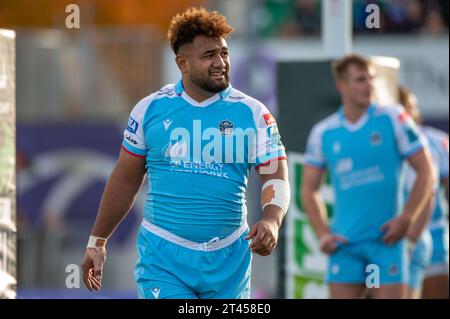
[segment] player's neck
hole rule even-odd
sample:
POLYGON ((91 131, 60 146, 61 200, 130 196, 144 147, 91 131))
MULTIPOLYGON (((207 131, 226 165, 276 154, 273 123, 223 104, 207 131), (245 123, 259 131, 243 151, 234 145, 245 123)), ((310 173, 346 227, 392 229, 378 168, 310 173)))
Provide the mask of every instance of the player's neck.
POLYGON ((200 103, 210 98, 216 94, 217 93, 211 93, 204 90, 200 88, 196 85, 188 81, 183 80, 184 91, 185 91, 188 96, 197 102, 200 103))
POLYGON ((355 105, 351 103, 344 103, 343 106, 344 115, 347 121, 351 122, 349 123, 354 123, 358 121, 365 113, 369 107, 369 105, 365 106, 357 105, 355 105))

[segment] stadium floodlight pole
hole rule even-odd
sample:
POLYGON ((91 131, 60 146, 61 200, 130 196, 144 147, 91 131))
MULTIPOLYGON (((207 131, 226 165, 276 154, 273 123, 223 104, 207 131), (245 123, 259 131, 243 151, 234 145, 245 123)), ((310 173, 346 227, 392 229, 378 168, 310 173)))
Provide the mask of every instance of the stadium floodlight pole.
POLYGON ((340 57, 351 52, 352 48, 352 0, 326 0, 322 2, 322 44, 325 57, 334 58, 340 57))

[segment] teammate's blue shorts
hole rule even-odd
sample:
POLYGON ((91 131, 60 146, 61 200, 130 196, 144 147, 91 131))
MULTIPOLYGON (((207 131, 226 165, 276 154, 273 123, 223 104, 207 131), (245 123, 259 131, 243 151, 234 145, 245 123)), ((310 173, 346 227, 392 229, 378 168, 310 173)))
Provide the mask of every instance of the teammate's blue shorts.
POLYGON ((430 264, 433 247, 432 239, 429 231, 424 231, 418 240, 414 248, 411 253, 410 260, 409 271, 409 275, 408 286, 413 289, 421 289, 423 280, 425 275, 425 271, 426 267, 430 264))
POLYGON ((433 245, 433 249, 432 254, 431 261, 426 270, 426 277, 436 276, 434 275, 448 274, 449 254, 449 237, 448 226, 444 226, 442 227, 438 227, 431 230, 431 234, 433 245))
POLYGON ((244 239, 248 233, 248 226, 245 225, 226 238, 221 240, 216 239, 207 243, 197 243, 186 240, 148 223, 153 228, 144 227, 145 219, 139 230, 137 241, 138 259, 135 270, 135 277, 139 298, 154 299, 168 298, 173 299, 194 299, 198 298, 217 299, 250 299, 251 261, 252 257, 248 241, 244 239))
POLYGON ((327 283, 336 284, 340 283, 345 284, 377 284, 381 285, 388 284, 407 283, 408 275, 408 265, 406 244, 406 240, 401 240, 390 246, 387 245, 379 239, 375 239, 354 243, 341 244, 337 250, 329 256, 326 278, 327 283))

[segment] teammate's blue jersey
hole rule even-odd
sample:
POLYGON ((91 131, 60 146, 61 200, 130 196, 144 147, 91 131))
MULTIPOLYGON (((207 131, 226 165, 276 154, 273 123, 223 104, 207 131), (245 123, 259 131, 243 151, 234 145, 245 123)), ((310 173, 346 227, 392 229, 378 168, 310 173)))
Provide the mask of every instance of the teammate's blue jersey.
POLYGON ((370 105, 364 115, 355 123, 347 122, 343 112, 343 108, 315 125, 312 130, 308 140, 305 160, 305 164, 319 169, 325 169, 329 172, 335 193, 335 202, 333 214, 330 225, 332 232, 347 237, 350 242, 357 242, 370 239, 380 238, 382 234, 380 230, 383 224, 400 213, 402 206, 403 188, 401 175, 404 159, 412 156, 424 148, 423 139, 420 133, 410 117, 397 106, 382 107, 375 105, 370 105))
POLYGON ((225 238, 242 225, 246 220, 246 202, 245 195, 248 176, 251 169, 271 160, 285 157, 285 153, 275 121, 264 104, 230 87, 201 103, 196 102, 187 95, 180 80, 176 85, 170 84, 140 101, 132 110, 122 146, 129 153, 146 158, 146 166, 149 189, 143 217, 150 222, 180 237, 197 242, 206 242, 216 237, 225 238))
POLYGON ((447 222, 447 212, 446 214, 447 207, 445 198, 443 194, 440 181, 441 181, 449 176, 449 149, 448 134, 440 130, 430 127, 423 127, 422 132, 427 139, 431 150, 434 155, 436 165, 438 172, 438 180, 439 180, 434 209, 430 226, 431 228, 444 226, 447 222))

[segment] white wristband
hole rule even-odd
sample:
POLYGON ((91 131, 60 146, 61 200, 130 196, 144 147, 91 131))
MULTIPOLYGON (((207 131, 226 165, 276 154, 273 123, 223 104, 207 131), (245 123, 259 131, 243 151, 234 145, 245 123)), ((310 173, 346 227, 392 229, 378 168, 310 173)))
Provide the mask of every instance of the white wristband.
POLYGON ((261 204, 263 209, 268 205, 275 205, 281 208, 285 214, 287 212, 290 202, 290 187, 289 182, 281 179, 271 179, 264 183, 262 187, 261 204))
POLYGON ((102 248, 106 246, 106 243, 107 239, 99 237, 93 236, 91 235, 89 238, 87 246, 87 248, 102 248))

